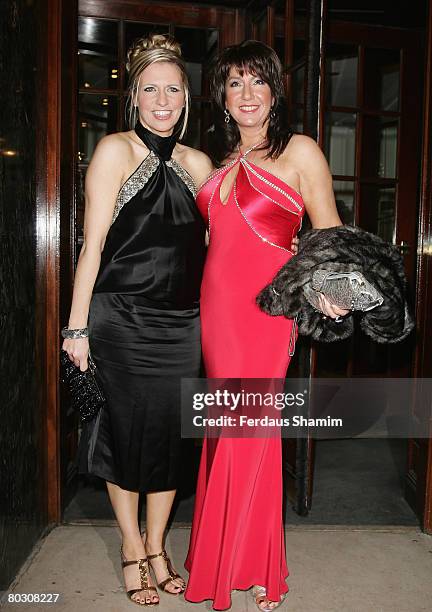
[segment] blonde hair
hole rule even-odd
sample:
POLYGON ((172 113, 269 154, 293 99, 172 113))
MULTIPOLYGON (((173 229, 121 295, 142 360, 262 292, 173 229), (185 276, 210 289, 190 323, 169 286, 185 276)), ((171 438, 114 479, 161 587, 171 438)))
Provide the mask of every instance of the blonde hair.
POLYGON ((126 68, 129 74, 128 97, 126 105, 127 117, 130 129, 134 128, 138 119, 138 94, 141 76, 143 72, 147 67, 156 62, 167 62, 175 64, 180 70, 184 89, 185 99, 185 106, 183 122, 181 128, 179 139, 182 138, 186 130, 190 107, 190 95, 189 84, 184 61, 181 55, 181 49, 179 43, 169 34, 164 35, 160 34, 151 34, 136 40, 129 49, 127 55, 126 68))

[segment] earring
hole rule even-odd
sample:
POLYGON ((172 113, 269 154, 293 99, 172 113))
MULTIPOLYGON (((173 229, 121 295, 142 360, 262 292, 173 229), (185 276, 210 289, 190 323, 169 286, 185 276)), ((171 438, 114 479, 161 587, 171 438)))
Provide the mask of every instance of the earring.
POLYGON ((274 120, 276 116, 276 114, 272 106, 270 109, 270 111, 269 115, 270 119, 274 120))
POLYGON ((226 109, 224 110, 225 118, 224 120, 227 125, 230 121, 231 116, 230 115, 229 111, 226 109))

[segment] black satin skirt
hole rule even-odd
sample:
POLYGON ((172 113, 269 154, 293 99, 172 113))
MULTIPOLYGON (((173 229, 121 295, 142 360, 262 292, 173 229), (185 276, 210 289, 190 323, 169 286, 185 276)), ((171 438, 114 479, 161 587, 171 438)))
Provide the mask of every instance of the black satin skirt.
POLYGON ((89 315, 89 336, 90 348, 107 401, 106 409, 101 410, 95 420, 83 426, 77 457, 78 471, 98 476, 125 489, 133 491, 152 492, 176 489, 180 483, 183 447, 180 431, 181 377, 198 377, 200 373, 201 355, 199 307, 179 310, 151 307, 142 296, 105 293, 95 293, 91 301, 89 315))

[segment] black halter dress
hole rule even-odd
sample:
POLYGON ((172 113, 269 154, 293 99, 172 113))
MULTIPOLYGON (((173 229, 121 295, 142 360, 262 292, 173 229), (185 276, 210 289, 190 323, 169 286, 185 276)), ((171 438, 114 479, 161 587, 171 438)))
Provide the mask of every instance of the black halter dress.
POLYGON ((107 236, 89 310, 89 334, 90 350, 96 364, 107 399, 107 407, 99 413, 97 419, 84 427, 77 457, 80 472, 94 474, 127 490, 151 492, 175 489, 179 483, 181 466, 180 409, 180 378, 199 376, 201 356, 199 313, 199 293, 205 254, 205 227, 194 201, 196 189, 191 177, 182 166, 171 157, 176 137, 160 137, 138 124, 135 131, 149 150, 148 155, 124 184, 118 194, 112 223, 107 236))

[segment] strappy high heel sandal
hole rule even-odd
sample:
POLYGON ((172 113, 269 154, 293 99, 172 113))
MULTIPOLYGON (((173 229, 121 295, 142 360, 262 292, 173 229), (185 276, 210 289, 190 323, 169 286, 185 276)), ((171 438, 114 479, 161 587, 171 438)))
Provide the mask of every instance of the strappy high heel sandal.
POLYGON ((178 578, 184 582, 183 578, 176 572, 174 570, 170 560, 164 548, 161 553, 146 556, 156 576, 155 571, 153 567, 150 562, 154 559, 158 557, 162 557, 164 559, 169 577, 161 581, 157 586, 164 592, 176 596, 184 592, 186 587, 184 583, 181 587, 179 591, 175 592, 170 591, 165 588, 169 582, 177 578, 178 578))
MULTIPOLYGON (((152 601, 152 599, 157 592, 156 587, 149 585, 148 560, 145 558, 134 560, 126 560, 122 549, 120 550, 121 558, 121 563, 122 569, 133 564, 138 564, 141 587, 128 590, 127 593, 128 598, 134 603, 141 606, 146 606, 148 607, 158 605, 160 601, 152 601), (150 599, 150 602, 142 602, 132 598, 134 594, 141 591, 147 591, 149 594, 146 598, 150 599)), ((125 580, 126 582, 126 575, 125 580)))
POLYGON ((262 612, 271 612, 276 609, 281 605, 285 598, 285 594, 281 596, 280 602, 275 605, 271 607, 260 607, 260 605, 267 598, 266 587, 258 585, 254 585, 251 590, 251 594, 258 609, 262 612))

